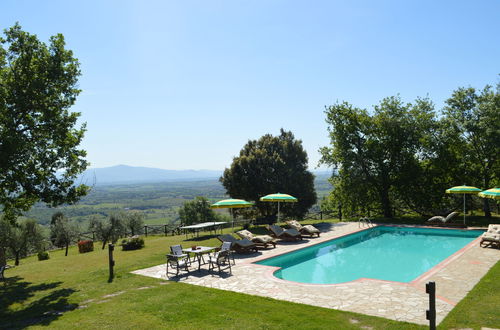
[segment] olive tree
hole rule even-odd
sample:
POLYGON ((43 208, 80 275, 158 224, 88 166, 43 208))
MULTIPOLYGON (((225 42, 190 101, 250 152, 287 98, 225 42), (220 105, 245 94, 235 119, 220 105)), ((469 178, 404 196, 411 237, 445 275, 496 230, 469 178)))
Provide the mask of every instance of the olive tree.
POLYGON ((142 233, 144 225, 144 214, 138 211, 130 211, 126 213, 125 218, 125 228, 130 232, 132 236, 142 233))
POLYGON ((89 225, 89 230, 94 231, 98 239, 102 241, 102 248, 103 250, 108 242, 115 244, 119 238, 126 235, 125 218, 124 213, 115 213, 110 215, 107 219, 102 220, 95 218, 91 218, 89 225))
POLYGON ((78 240, 79 235, 79 231, 77 225, 73 223, 61 212, 56 212, 52 217, 50 228, 50 234, 52 243, 56 246, 65 248, 65 256, 69 255, 68 254, 68 249, 70 245, 78 240))
POLYGON ((194 200, 186 202, 183 205, 179 210, 179 217, 183 225, 188 225, 205 222, 213 222, 218 220, 217 216, 215 212, 210 208, 210 204, 208 200, 204 197, 198 196, 194 200))

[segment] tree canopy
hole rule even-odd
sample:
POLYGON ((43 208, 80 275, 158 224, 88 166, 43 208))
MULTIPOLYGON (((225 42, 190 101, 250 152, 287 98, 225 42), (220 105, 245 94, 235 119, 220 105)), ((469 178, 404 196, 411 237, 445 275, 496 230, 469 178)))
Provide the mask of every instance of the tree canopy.
POLYGON ((57 212, 53 215, 50 227, 50 237, 53 245, 59 247, 65 247, 65 256, 67 256, 69 247, 71 244, 77 242, 79 235, 79 231, 78 227, 75 223, 71 223, 69 219, 61 212, 57 212))
POLYGON ((239 156, 234 158, 230 167, 226 168, 220 180, 226 190, 227 194, 234 198, 244 199, 249 201, 253 201, 261 217, 276 216, 277 210, 275 203, 260 202, 258 198, 271 193, 286 193, 298 198, 298 202, 288 204, 279 211, 287 217, 303 217, 309 208, 316 203, 317 198, 314 186, 314 176, 308 169, 308 160, 307 153, 303 148, 301 140, 296 140, 292 132, 281 129, 280 135, 274 136, 267 134, 256 140, 250 140, 241 150, 239 156))
MULTIPOLYGON (((459 164, 461 173, 464 177, 464 182, 487 189, 492 187, 492 183, 500 183, 500 82, 495 90, 490 86, 486 86, 483 90, 479 91, 471 87, 457 89, 447 101, 444 110, 444 126, 447 135, 455 138, 457 148, 452 149, 460 160, 459 164)), ((484 210, 486 216, 491 216, 488 200, 484 200, 484 210)))
POLYGON ((64 37, 60 34, 51 37, 48 45, 38 40, 36 36, 23 31, 17 24, 5 31, 5 38, 0 38, 0 202, 4 214, 12 220, 21 212, 29 209, 34 203, 41 201, 53 206, 75 202, 89 190, 85 185, 75 185, 75 178, 89 165, 85 160, 86 152, 78 147, 84 135, 85 124, 77 128, 77 120, 80 114, 69 110, 74 103, 80 91, 77 87, 77 79, 80 74, 79 64, 71 50, 65 49, 64 37))
POLYGON ((500 116, 499 85, 496 92, 488 85, 479 94, 472 88, 458 88, 446 102, 446 106, 440 116, 435 112, 433 103, 427 99, 418 99, 413 103, 404 104, 399 97, 384 98, 371 112, 356 107, 346 102, 327 107, 325 112, 331 144, 321 149, 322 163, 330 165, 337 170, 331 179, 334 189, 325 205, 334 206, 337 199, 350 214, 374 212, 391 218, 397 209, 411 210, 427 215, 440 210, 448 210, 453 207, 451 198, 443 193, 450 186, 466 184, 488 189, 499 183, 500 163, 500 116))

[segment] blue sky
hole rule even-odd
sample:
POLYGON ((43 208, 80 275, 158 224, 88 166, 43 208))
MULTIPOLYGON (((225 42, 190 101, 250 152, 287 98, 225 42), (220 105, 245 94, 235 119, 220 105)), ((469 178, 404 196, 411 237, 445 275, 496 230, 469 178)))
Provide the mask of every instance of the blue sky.
POLYGON ((222 169, 228 166, 246 142, 268 133, 276 135, 281 128, 292 131, 308 152, 311 168, 316 167, 319 159, 318 148, 328 144, 324 107, 343 100, 368 109, 385 97, 398 94, 407 102, 428 94, 439 110, 453 90, 461 86, 481 87, 498 83, 500 70, 500 1, 486 1, 240 1, 236 0, 220 1, 71 1, 3 0, 0 12, 0 28, 5 29, 19 21, 23 28, 45 41, 56 33, 63 33, 69 46, 81 63, 80 96, 73 110, 81 112, 88 129, 83 145, 93 168, 122 164, 170 169, 222 169))

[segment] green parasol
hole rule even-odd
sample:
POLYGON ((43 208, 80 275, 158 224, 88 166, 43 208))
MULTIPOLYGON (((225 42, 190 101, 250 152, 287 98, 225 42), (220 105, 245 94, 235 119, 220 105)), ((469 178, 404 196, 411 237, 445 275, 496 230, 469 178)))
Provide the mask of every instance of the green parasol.
POLYGON ((477 195, 480 197, 485 198, 496 199, 500 199, 500 188, 493 188, 481 192, 477 195))
MULTIPOLYGON (((222 200, 215 203, 210 206, 212 208, 230 208, 228 209, 237 208, 243 208, 252 207, 253 203, 245 201, 246 200, 236 199, 224 199, 226 200, 222 200)), ((234 231, 234 218, 232 213, 230 209, 230 212, 232 220, 232 227, 234 231)))
POLYGON ((464 226, 465 224, 465 214, 466 210, 465 209, 465 195, 468 194, 477 194, 482 190, 480 189, 475 187, 462 185, 464 186, 457 186, 450 188, 446 190, 446 193, 453 194, 463 194, 463 202, 464 226))
POLYGON ((260 198, 260 201, 269 202, 278 202, 278 217, 277 222, 279 222, 280 218, 280 202, 296 202, 299 200, 291 195, 279 193, 274 193, 276 194, 271 194, 264 196, 260 198))

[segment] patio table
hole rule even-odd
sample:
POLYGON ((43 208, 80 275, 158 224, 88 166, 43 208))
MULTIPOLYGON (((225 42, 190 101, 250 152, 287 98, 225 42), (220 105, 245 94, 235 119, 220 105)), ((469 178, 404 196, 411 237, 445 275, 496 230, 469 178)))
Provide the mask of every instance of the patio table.
POLYGON ((198 271, 200 271, 201 267, 201 265, 206 263, 203 257, 203 254, 208 253, 216 249, 216 247, 198 246, 197 245, 196 249, 188 248, 183 249, 182 251, 186 253, 194 253, 198 262, 198 271))
POLYGON ((213 229, 215 235, 216 233, 217 235, 217 230, 220 229, 222 235, 222 228, 228 223, 226 222, 203 222, 205 223, 200 223, 192 225, 178 227, 184 231, 186 235, 186 239, 188 236, 188 232, 192 232, 194 238, 194 236, 199 237, 199 232, 203 230, 210 230, 210 233, 213 229))

